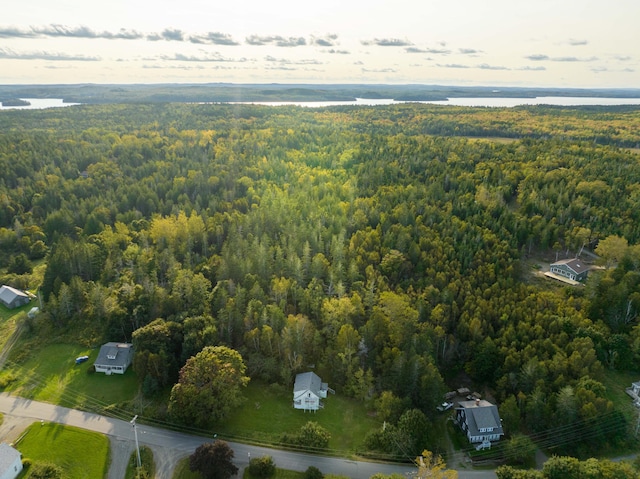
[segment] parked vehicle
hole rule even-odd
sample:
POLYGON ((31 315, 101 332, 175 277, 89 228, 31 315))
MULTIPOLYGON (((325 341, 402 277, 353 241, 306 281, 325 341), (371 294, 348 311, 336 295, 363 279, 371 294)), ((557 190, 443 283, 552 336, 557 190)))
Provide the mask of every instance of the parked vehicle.
POLYGON ((443 412, 448 410, 453 407, 453 404, 454 403, 445 401, 441 405, 437 406, 437 410, 441 412, 443 412))
POLYGON ((80 364, 86 362, 89 358, 89 356, 85 356, 80 356, 75 359, 75 363, 78 364, 80 364))

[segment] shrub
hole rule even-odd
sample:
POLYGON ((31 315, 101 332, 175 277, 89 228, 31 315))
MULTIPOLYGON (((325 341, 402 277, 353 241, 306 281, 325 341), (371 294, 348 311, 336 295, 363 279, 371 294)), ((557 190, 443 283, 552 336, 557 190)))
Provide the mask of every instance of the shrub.
POLYGON ((259 478, 267 478, 273 476, 275 473, 276 468, 272 456, 266 455, 259 458, 254 458, 250 460, 249 465, 249 472, 252 477, 259 478))
POLYGON ((36 463, 32 465, 30 472, 29 479, 63 479, 63 473, 62 469, 58 466, 54 464, 48 463, 36 463))
POLYGON ((304 479, 323 479, 323 476, 324 477, 322 473, 317 467, 313 466, 309 466, 305 472, 304 475, 304 479))

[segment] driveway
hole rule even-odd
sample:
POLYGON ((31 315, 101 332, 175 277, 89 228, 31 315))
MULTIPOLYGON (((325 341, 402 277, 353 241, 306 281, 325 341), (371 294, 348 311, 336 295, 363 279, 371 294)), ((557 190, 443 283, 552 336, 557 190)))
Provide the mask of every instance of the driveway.
MULTIPOLYGON (((0 430, 0 439, 9 442, 14 442, 31 422, 43 420, 75 426, 108 435, 111 442, 112 459, 108 479, 123 479, 128 459, 135 448, 133 428, 129 422, 13 396, 6 393, 0 393, 0 412, 4 413, 5 418, 0 430)), ((249 457, 272 456, 277 467, 304 472, 309 466, 315 466, 326 474, 340 474, 355 479, 369 479, 374 473, 390 474, 394 473, 410 476, 416 472, 416 468, 403 465, 377 463, 289 452, 237 443, 228 442, 235 454, 234 462, 241 470, 248 465, 249 457)), ((175 467, 179 460, 191 454, 197 447, 205 442, 209 442, 212 438, 200 437, 138 424, 137 428, 139 444, 148 446, 153 451, 156 464, 156 479, 171 479, 175 467)), ((494 471, 470 471, 460 470, 459 479, 492 479, 496 477, 494 471)))

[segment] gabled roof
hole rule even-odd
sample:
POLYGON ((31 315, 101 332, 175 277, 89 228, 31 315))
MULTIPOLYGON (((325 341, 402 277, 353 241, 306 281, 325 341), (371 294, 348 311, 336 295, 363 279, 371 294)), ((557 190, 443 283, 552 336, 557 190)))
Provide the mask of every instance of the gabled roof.
POLYGON ((129 363, 129 359, 133 349, 133 345, 130 343, 109 342, 101 346, 98 356, 94 363, 95 365, 118 366, 127 366, 129 363))
POLYGON ((560 260, 556 262, 551 264, 551 266, 557 266, 564 265, 571 269, 577 274, 579 274, 589 270, 590 268, 585 262, 576 258, 570 259, 560 260))
POLYGON ((503 434, 503 430, 497 406, 496 406, 485 400, 478 400, 476 401, 464 401, 459 403, 460 408, 464 409, 465 413, 465 420, 467 424, 469 432, 471 436, 477 436, 481 435, 480 429, 492 429, 492 433, 497 434, 503 434))
POLYGON ((18 458, 21 458, 21 453, 6 443, 0 443, 0 475, 4 473, 8 468, 12 466, 18 458))
POLYGON ((316 396, 320 396, 319 391, 326 389, 326 385, 323 384, 319 376, 312 372, 307 372, 305 373, 301 373, 296 375, 294 386, 294 394, 301 392, 312 391, 316 396))
POLYGON ((24 292, 6 285, 0 286, 0 300, 7 304, 11 303, 16 297, 20 297, 29 298, 29 296, 24 292))

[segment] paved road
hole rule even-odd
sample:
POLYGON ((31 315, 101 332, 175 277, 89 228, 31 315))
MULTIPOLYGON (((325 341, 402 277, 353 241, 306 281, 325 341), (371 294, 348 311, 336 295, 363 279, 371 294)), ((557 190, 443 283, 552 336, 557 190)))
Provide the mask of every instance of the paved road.
MULTIPOLYGON (((122 479, 130 455, 134 450, 134 430, 129 422, 61 407, 0 393, 0 412, 5 413, 5 421, 0 430, 0 439, 13 440, 30 422, 42 420, 71 425, 105 434, 110 438, 112 449, 112 460, 109 473, 109 479, 122 479)), ((355 479, 367 479, 376 473, 390 474, 397 473, 408 476, 415 472, 415 468, 399 465, 381 464, 283 451, 229 442, 235 454, 235 464, 241 469, 248 465, 250 456, 257 457, 270 454, 278 467, 291 470, 304 471, 310 466, 315 466, 324 473, 340 474, 355 479)), ((137 429, 139 444, 148 446, 152 449, 157 468, 156 479, 171 479, 175 464, 182 458, 192 454, 196 447, 212 439, 200 437, 138 424, 137 429)), ((496 477, 494 471, 468 471, 460 470, 459 479, 491 479, 496 477)))

